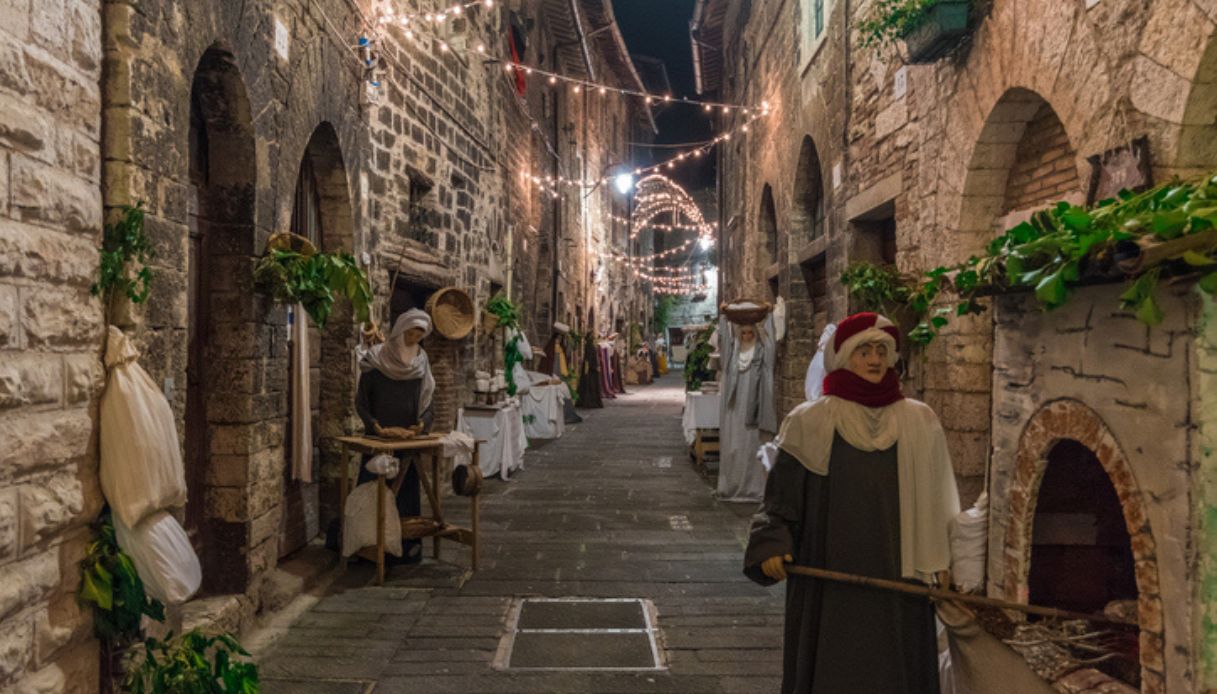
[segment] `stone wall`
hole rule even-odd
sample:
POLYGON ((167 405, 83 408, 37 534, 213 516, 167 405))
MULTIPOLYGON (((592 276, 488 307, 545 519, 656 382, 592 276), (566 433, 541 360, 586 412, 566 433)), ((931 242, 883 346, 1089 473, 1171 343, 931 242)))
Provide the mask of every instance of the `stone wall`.
MULTIPOLYGON (((896 266, 911 275, 967 258, 1035 207, 1059 199, 1084 201, 1092 170, 1086 159, 1145 136, 1149 142, 1154 180, 1216 170, 1217 10, 1182 1, 1061 3, 1048 0, 996 0, 977 12, 966 40, 947 58, 928 65, 904 65, 900 47, 884 50, 862 48, 854 24, 873 4, 838 0, 828 4, 828 27, 813 56, 800 55, 801 2, 730 3, 724 34, 722 99, 743 104, 769 100, 774 114, 745 137, 735 137, 721 150, 723 294, 763 292, 774 285, 791 302, 791 335, 781 353, 779 404, 784 411, 799 401, 802 374, 812 356, 822 303, 828 320, 840 320, 852 306, 837 277, 854 260, 886 261, 885 236, 894 232, 896 266), (805 171, 819 169, 825 220, 823 236, 808 235, 806 184, 818 182, 805 171), (778 266, 767 265, 762 199, 766 186, 772 191, 778 251, 778 266), (828 297, 814 301, 810 278, 826 279, 828 297), (816 157, 806 157, 808 137, 816 157)), ((933 406, 942 418, 965 503, 980 493, 987 464, 1008 464, 1007 449, 994 440, 1008 400, 994 382, 994 340, 1011 327, 989 312, 954 322, 912 363, 907 388, 933 406)), ((1166 596, 1166 610, 1181 609, 1166 622, 1166 690, 1188 692, 1217 686, 1212 675, 1195 672, 1198 639, 1204 638, 1193 600, 1166 596)), ((1159 544, 1186 536, 1198 519, 1182 501, 1156 511, 1165 519, 1151 526, 1159 544)), ((1182 581, 1194 548, 1186 544, 1162 567, 1163 584, 1182 581)), ((1122 320, 1095 312, 1104 343, 1123 339, 1122 320)), ((1115 402, 1107 393, 1082 400, 1099 412, 1120 441, 1127 434, 1101 409, 1115 402)), ((1045 318, 1041 335, 1065 329, 1056 312, 1045 318)), ((1171 438, 1185 418, 1164 419, 1160 436, 1171 438)), ((1023 421, 1034 413, 1030 403, 1018 402, 1023 421)), ((1187 384, 1185 370, 1166 383, 1187 384)), ((1038 381, 1027 387, 1035 394, 1048 386, 1038 381)), ((1190 460, 1182 448, 1172 460, 1190 460)))
POLYGON ((80 562, 91 538, 87 523, 97 515, 102 500, 98 486, 95 426, 102 372, 99 358, 103 332, 102 303, 89 295, 102 231, 100 145, 101 22, 93 3, 63 0, 34 8, 27 2, 6 2, 0 10, 0 223, 0 691, 87 691, 96 686, 98 657, 89 615, 76 604, 80 562))

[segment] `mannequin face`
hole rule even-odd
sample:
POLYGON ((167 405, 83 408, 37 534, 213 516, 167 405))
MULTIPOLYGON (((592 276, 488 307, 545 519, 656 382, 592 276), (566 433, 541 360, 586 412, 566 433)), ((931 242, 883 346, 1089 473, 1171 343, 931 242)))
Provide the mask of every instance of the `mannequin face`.
POLYGON ((403 333, 402 338, 406 346, 413 346, 418 344, 423 339, 424 333, 424 329, 415 327, 409 329, 403 333))
POLYGON ((742 326, 739 330, 739 337, 742 347, 746 348, 754 344, 757 338, 756 328, 750 325, 748 326, 742 326))
POLYGON ((877 384, 882 381, 888 369, 888 346, 880 341, 875 343, 868 343, 858 346, 850 356, 847 367, 850 371, 869 382, 877 384))

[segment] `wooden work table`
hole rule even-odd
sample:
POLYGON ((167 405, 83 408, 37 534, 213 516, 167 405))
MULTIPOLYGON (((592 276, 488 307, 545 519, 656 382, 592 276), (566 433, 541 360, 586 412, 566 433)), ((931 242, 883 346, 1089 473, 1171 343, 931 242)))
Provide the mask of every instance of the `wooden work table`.
MULTIPOLYGON (((443 521, 439 466, 442 455, 443 444, 441 435, 432 434, 405 440, 388 439, 366 436, 343 436, 335 438, 342 446, 342 458, 344 467, 340 476, 340 507, 339 512, 340 534, 345 520, 345 507, 350 485, 351 459, 354 455, 362 466, 362 456, 387 453, 396 455, 405 452, 418 452, 418 459, 404 460, 397 476, 393 481, 394 500, 410 464, 420 463, 417 468, 421 487, 426 495, 431 509, 431 517, 439 527, 423 537, 433 537, 433 555, 436 560, 441 558, 441 539, 447 538, 470 547, 472 551, 471 567, 476 571, 478 567, 478 531, 479 519, 478 496, 471 497, 471 529, 449 525, 443 521)), ((377 543, 376 547, 377 585, 382 585, 384 578, 385 530, 386 510, 384 506, 385 475, 377 474, 377 543)), ((479 465, 476 445, 470 465, 479 465)))

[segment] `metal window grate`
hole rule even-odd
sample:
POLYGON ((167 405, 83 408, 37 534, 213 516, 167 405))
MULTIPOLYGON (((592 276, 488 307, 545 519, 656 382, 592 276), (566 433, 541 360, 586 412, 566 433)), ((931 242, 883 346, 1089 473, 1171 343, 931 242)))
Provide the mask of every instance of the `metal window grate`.
POLYGON ((496 668, 517 671, 607 671, 630 672, 664 670, 658 646, 654 607, 648 600, 629 598, 607 599, 573 598, 523 598, 513 605, 495 663, 496 668))

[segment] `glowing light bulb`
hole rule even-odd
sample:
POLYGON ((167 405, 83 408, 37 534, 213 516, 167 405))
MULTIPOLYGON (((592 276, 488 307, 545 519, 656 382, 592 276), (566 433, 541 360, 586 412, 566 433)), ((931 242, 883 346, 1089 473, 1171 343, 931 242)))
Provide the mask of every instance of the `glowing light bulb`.
POLYGON ((557 80, 555 76, 551 76, 548 78, 548 82, 551 86, 552 85, 556 84, 557 80))
POLYGON ((581 89, 580 85, 576 84, 573 88, 574 93, 580 93, 581 89))

